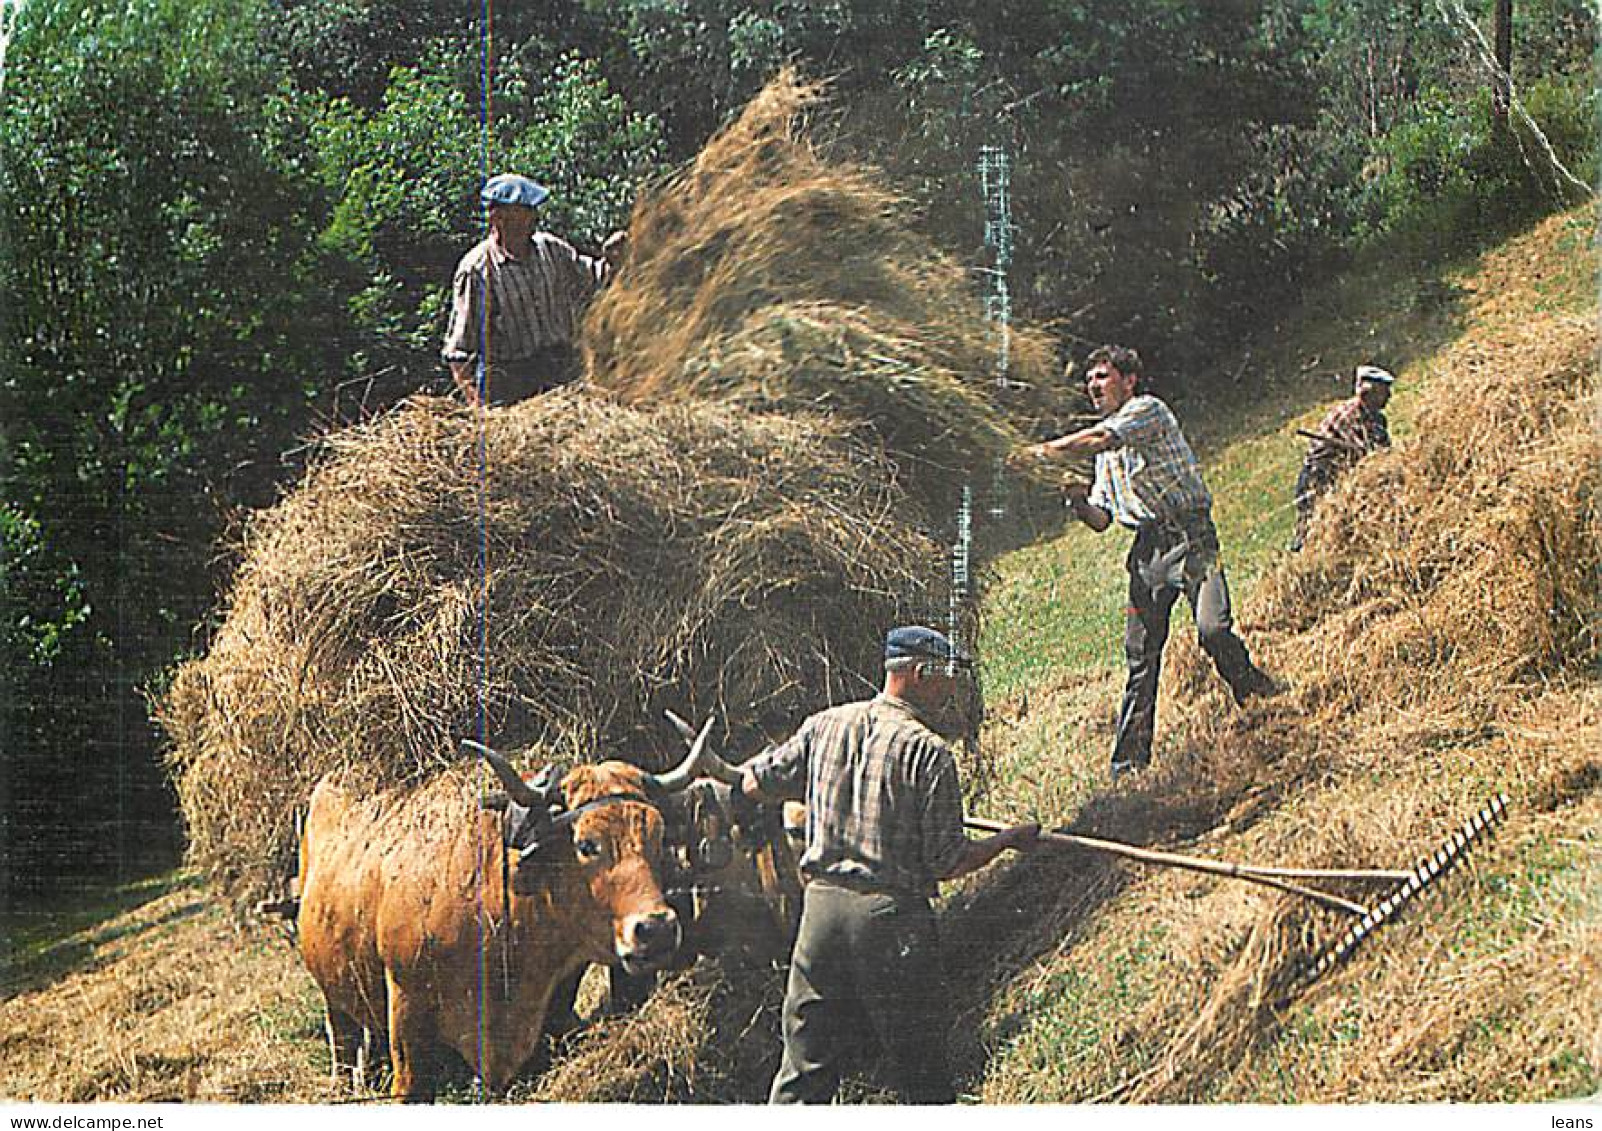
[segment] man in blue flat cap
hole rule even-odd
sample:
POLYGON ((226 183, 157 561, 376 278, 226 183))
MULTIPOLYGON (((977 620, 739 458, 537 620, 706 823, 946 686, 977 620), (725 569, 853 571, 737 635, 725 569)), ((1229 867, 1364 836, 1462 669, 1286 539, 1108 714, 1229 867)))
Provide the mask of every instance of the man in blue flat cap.
POLYGON ((601 259, 582 255, 560 237, 535 229, 536 210, 549 196, 548 190, 525 176, 502 173, 487 180, 480 195, 488 210, 489 235, 462 258, 454 274, 452 314, 441 354, 468 403, 508 404, 566 383, 579 375, 573 337, 583 308, 609 276, 621 256, 626 235, 614 232, 603 245, 601 259))
POLYGON ((982 840, 970 841, 964 835, 960 780, 953 752, 930 725, 952 699, 960 672, 972 664, 941 632, 916 626, 892 629, 885 638, 883 691, 870 700, 834 707, 809 717, 792 738, 744 765, 740 789, 748 801, 806 800, 806 846, 799 865, 807 882, 783 1008, 783 1058, 769 1095, 772 1103, 827 1103, 837 1091, 844 1056, 855 1033, 870 1031, 884 1048, 897 1090, 905 1103, 951 1103, 955 1097, 947 1060, 947 1005, 930 901, 940 880, 954 879, 985 866, 1007 847, 1024 852, 1036 844, 1038 824, 1017 825, 982 840))

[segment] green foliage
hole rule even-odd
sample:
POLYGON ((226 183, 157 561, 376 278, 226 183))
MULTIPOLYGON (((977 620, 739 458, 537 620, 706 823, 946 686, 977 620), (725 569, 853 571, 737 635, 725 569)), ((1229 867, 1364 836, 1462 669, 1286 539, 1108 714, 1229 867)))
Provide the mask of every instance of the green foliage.
POLYGON ((240 500, 266 492, 286 439, 304 417, 319 367, 313 233, 298 203, 308 188, 263 145, 261 111, 275 82, 256 52, 259 28, 254 10, 223 2, 82 0, 21 8, 6 62, 6 97, 0 113, 0 195, 6 254, 0 264, 0 306, 6 314, 0 364, 0 417, 6 428, 0 459, 0 511, 6 515, 8 612, 22 628, 3 640, 11 685, 1 721, 12 757, 8 808, 32 798, 29 822, 46 833, 10 848, 9 859, 22 873, 46 865, 58 827, 49 814, 73 795, 56 781, 71 769, 54 752, 64 746, 89 753, 92 771, 125 788, 105 795, 125 821, 99 848, 120 853, 138 818, 126 807, 130 791, 158 827, 169 821, 138 686, 157 672, 205 614, 209 544, 221 517, 205 499, 218 486, 240 500))
MULTIPOLYGON (((1515 116, 1504 126, 1492 117, 1490 89, 1481 87, 1466 101, 1440 88, 1429 88, 1376 147, 1374 173, 1364 187, 1359 238, 1369 241, 1387 238, 1396 246, 1426 256, 1447 248, 1471 248, 1574 198, 1574 189, 1553 166, 1528 126, 1515 116)), ((1571 82, 1538 81, 1524 98, 1524 106, 1561 161, 1589 177, 1595 169, 1597 93, 1571 82)))
POLYGON ((539 44, 529 44, 502 64, 490 94, 489 123, 481 122, 480 95, 469 91, 476 47, 440 40, 428 46, 419 65, 395 67, 378 106, 368 111, 345 97, 308 96, 311 119, 308 141, 320 179, 334 204, 322 245, 343 258, 355 286, 347 307, 352 336, 343 361, 352 378, 379 371, 399 375, 398 388, 415 388, 440 372, 437 356, 449 280, 457 258, 482 234, 477 190, 489 173, 515 170, 534 176, 553 191, 542 211, 542 224, 594 250, 609 231, 624 225, 638 184, 661 171, 660 126, 652 116, 633 114, 588 60, 566 54, 544 64, 539 44))

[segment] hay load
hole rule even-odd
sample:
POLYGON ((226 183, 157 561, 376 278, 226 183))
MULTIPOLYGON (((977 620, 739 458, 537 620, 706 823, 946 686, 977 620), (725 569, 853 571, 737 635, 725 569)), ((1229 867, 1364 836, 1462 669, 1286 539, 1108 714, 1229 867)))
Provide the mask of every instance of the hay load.
POLYGON ((417 784, 459 760, 458 739, 474 734, 481 709, 491 743, 566 758, 624 757, 650 766, 681 752, 660 718, 663 707, 725 719, 724 739, 735 752, 828 703, 858 696, 876 666, 879 626, 943 608, 943 551, 900 517, 895 474, 880 455, 834 426, 700 403, 629 410, 570 389, 488 414, 483 424, 452 402, 419 398, 379 420, 328 437, 324 455, 296 491, 252 521, 222 624, 205 656, 182 667, 160 711, 194 860, 243 897, 271 885, 273 863, 292 846, 291 814, 323 772, 354 767, 376 785, 417 784))
POLYGON ((195 860, 242 897, 262 892, 292 844, 292 814, 321 774, 339 767, 365 773, 375 786, 412 787, 459 761, 458 740, 483 726, 494 745, 560 758, 620 757, 655 766, 676 746, 660 720, 663 707, 722 717, 731 752, 793 726, 807 711, 862 694, 877 665, 877 635, 888 622, 948 615, 945 550, 928 535, 950 517, 963 470, 988 470, 1051 399, 1051 352, 1040 335, 1012 334, 1013 383, 995 384, 997 344, 963 272, 908 227, 904 206, 869 169, 827 166, 799 137, 800 118, 819 90, 781 77, 674 182, 636 208, 630 262, 585 323, 586 384, 477 418, 447 402, 417 398, 381 419, 325 438, 322 457, 297 489, 251 524, 222 623, 205 656, 182 667, 159 711, 195 860))
POLYGON ((989 474, 995 461, 1043 421, 1054 427, 1072 414, 1056 376, 1052 345, 1043 333, 1013 326, 1009 333, 1006 379, 997 379, 1001 342, 976 297, 976 279, 915 231, 913 206, 887 188, 882 171, 826 159, 804 139, 804 118, 818 103, 821 89, 784 74, 768 86, 736 121, 711 141, 691 167, 637 204, 631 224, 631 257, 626 269, 591 310, 586 327, 588 379, 627 403, 690 398, 718 399, 765 411, 824 413, 869 429, 906 474, 908 489, 945 515, 958 472, 989 474))

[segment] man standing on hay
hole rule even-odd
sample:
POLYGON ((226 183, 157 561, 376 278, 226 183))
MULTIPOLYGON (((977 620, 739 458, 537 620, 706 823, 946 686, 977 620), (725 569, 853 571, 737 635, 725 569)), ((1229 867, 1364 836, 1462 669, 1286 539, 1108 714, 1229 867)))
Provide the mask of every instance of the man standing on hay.
POLYGON ((983 868, 1005 849, 1028 850, 1037 842, 1038 824, 1016 825, 979 842, 965 839, 958 768, 951 750, 927 723, 947 704, 956 688, 957 672, 971 664, 942 633, 924 627, 900 627, 886 635, 884 689, 873 699, 832 708, 809 717, 791 739, 744 765, 739 790, 745 801, 806 800, 806 848, 799 865, 807 881, 782 1012, 783 1057, 770 1092, 770 1103, 827 1103, 835 1096, 850 1038, 867 1024, 885 1050, 896 1088, 904 1102, 928 1104, 955 1102, 947 1057, 947 1004, 930 901, 939 882, 983 868))
POLYGON ((1302 549, 1317 500, 1332 486, 1339 477, 1372 451, 1389 447, 1391 442, 1384 410, 1389 401, 1395 379, 1388 370, 1370 365, 1359 365, 1356 371, 1354 396, 1340 402, 1328 412, 1311 438, 1295 487, 1296 527, 1289 549, 1296 553, 1302 549))
POLYGON ((491 176, 480 193, 488 209, 489 235, 462 258, 454 274, 452 314, 441 354, 468 404, 509 404, 570 382, 579 375, 573 336, 584 307, 614 270, 627 236, 617 231, 604 242, 600 259, 582 255, 560 237, 535 229, 536 208, 549 197, 548 189, 517 173, 491 176))
POLYGON ((1142 378, 1141 359, 1134 350, 1109 344, 1090 353, 1086 388, 1102 422, 1036 446, 1031 451, 1043 458, 1095 456, 1094 486, 1075 483, 1067 491, 1074 517, 1100 534, 1115 520, 1136 534, 1125 564, 1129 578, 1125 639, 1128 678, 1119 715, 1112 765, 1114 779, 1150 764, 1161 663, 1174 603, 1182 593, 1192 609, 1201 647, 1211 658, 1237 703, 1279 692, 1278 684, 1252 662, 1246 647, 1234 631, 1229 594, 1211 511, 1212 500, 1197 460, 1171 410, 1158 397, 1136 391, 1142 378))

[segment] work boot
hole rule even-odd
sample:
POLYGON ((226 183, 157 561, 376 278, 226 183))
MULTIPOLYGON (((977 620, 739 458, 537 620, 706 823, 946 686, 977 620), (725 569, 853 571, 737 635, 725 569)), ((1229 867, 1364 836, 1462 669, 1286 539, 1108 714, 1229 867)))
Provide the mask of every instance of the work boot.
POLYGON ((1130 777, 1146 769, 1148 764, 1139 762, 1123 760, 1116 760, 1111 763, 1111 780, 1116 786, 1122 779, 1130 777))

